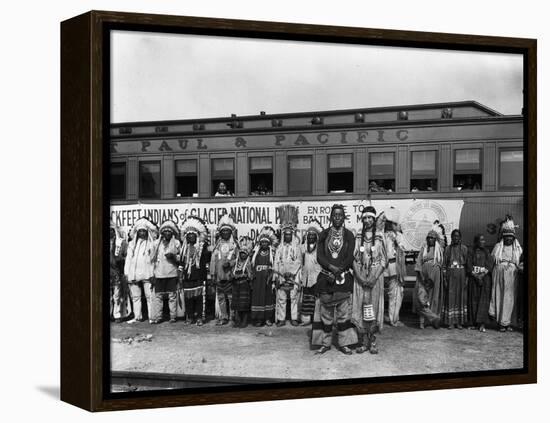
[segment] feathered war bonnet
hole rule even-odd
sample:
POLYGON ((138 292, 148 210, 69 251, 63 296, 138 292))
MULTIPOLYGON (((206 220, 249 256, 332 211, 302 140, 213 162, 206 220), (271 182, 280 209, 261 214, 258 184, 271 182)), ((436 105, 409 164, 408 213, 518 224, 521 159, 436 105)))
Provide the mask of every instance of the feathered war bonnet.
POLYGON ((142 217, 136 221, 130 231, 130 236, 132 240, 137 239, 137 232, 140 230, 146 230, 148 233, 148 238, 153 240, 157 238, 159 233, 158 228, 155 224, 146 217, 142 217))
POLYGON ((441 245, 444 249, 447 245, 447 239, 445 234, 444 227, 440 222, 439 220, 435 220, 431 229, 428 234, 432 233, 432 237, 434 235, 435 238, 441 245))
POLYGON ((512 216, 508 215, 506 215, 505 220, 502 222, 501 227, 501 235, 502 237, 507 236, 511 236, 515 238, 516 237, 515 226, 512 216))
POLYGON ((386 220, 386 221, 394 223, 399 225, 400 223, 400 214, 399 210, 392 206, 389 207, 383 210, 386 220))
POLYGON ((125 237, 124 233, 119 226, 117 226, 115 222, 112 219, 110 222, 110 229, 113 229, 115 233, 115 255, 119 256, 122 243, 125 237))
POLYGON ((254 246, 254 242, 253 241, 250 237, 246 236, 241 236, 238 241, 238 246, 239 252, 245 252, 250 255, 252 251, 254 246))
POLYGON ((263 240, 267 240, 271 246, 276 246, 278 243, 276 232, 274 228, 270 226, 264 226, 260 231, 258 235, 257 234, 256 242, 259 247, 259 243, 263 240))
POLYGON ((181 256, 181 260, 185 265, 186 271, 190 276, 192 263, 199 267, 200 265, 200 261, 205 243, 208 243, 208 229, 204 220, 195 216, 188 216, 182 224, 181 229, 182 247, 181 256), (187 234, 194 233, 197 237, 197 247, 194 251, 194 257, 190 253, 189 244, 187 240, 187 234))
POLYGON ((512 262, 516 264, 516 266, 519 264, 521 255, 523 251, 516 237, 515 225, 512 216, 506 215, 505 219, 501 224, 499 241, 496 245, 493 252, 493 255, 495 258, 498 265, 502 261, 502 257, 504 246, 504 237, 509 236, 513 237, 512 248, 512 262))
POLYGON ((302 241, 303 243, 307 241, 307 235, 311 233, 316 234, 318 238, 320 233, 324 230, 323 226, 317 218, 311 218, 306 228, 304 236, 302 241))
POLYGON ((216 231, 216 238, 218 239, 222 230, 224 229, 228 229, 231 231, 234 241, 237 241, 237 229, 234 222, 233 218, 229 214, 225 214, 220 218, 216 231))
POLYGON ((446 241, 445 236, 443 233, 442 225, 440 225, 438 220, 436 220, 433 225, 432 229, 429 230, 426 236, 426 239, 423 243, 422 250, 423 248, 424 254, 423 252, 424 258, 427 254, 427 238, 434 238, 435 242, 434 258, 440 263, 443 258, 443 253, 446 245, 446 241))
POLYGON ((270 261, 273 262, 273 250, 277 247, 278 243, 278 239, 274 228, 270 226, 264 226, 258 234, 256 238, 256 243, 253 252, 252 263, 254 263, 257 255, 260 249, 260 241, 264 240, 268 241, 270 253, 269 252, 270 261))
POLYGON ((281 236, 285 233, 290 233, 294 235, 296 234, 297 227, 298 223, 298 207, 290 204, 285 204, 277 207, 279 213, 280 223, 281 236))
POLYGON ((120 226, 119 226, 112 220, 110 220, 110 229, 113 229, 117 238, 123 238, 125 237, 125 233, 120 226))
POLYGON ((197 237, 197 242, 205 242, 208 238, 208 229, 204 220, 198 217, 194 216, 188 216, 182 224, 181 229, 181 233, 182 241, 186 243, 186 237, 188 233, 195 233, 197 237))
POLYGON ((161 225, 159 229, 159 233, 161 234, 166 230, 170 230, 176 239, 180 239, 180 231, 176 224, 173 220, 169 219, 164 221, 161 225))

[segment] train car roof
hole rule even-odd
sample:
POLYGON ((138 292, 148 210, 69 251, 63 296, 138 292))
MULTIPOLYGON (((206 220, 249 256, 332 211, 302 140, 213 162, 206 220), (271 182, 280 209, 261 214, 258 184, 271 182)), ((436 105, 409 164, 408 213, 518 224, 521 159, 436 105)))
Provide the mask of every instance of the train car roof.
POLYGON ((116 137, 122 135, 160 135, 168 133, 195 132, 201 133, 243 131, 250 130, 255 131, 302 127, 341 126, 363 124, 387 124, 391 122, 424 122, 431 121, 435 123, 444 120, 483 119, 510 118, 476 101, 469 100, 455 102, 405 105, 332 110, 269 114, 263 111, 256 115, 246 115, 238 116, 234 114, 222 117, 191 119, 127 122, 111 123, 111 137, 116 137))

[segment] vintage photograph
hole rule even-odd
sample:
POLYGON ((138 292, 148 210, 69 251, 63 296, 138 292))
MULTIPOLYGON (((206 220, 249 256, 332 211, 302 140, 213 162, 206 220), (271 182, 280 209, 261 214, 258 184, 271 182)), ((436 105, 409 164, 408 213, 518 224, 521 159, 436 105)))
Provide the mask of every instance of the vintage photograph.
POLYGON ((512 370, 523 369, 526 292, 523 271, 526 225, 524 221, 524 58, 520 54, 115 30, 110 33, 110 143, 110 279, 104 283, 109 287, 111 392, 126 392, 288 382, 512 370))

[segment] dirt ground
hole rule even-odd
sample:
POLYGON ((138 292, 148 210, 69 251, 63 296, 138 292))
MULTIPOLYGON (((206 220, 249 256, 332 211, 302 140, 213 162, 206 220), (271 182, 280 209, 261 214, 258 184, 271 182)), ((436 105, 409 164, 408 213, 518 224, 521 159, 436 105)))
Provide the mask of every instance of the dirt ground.
POLYGON ((173 324, 166 322, 159 325, 118 323, 111 326, 112 348, 112 370, 159 372, 199 375, 262 377, 293 379, 331 379, 419 374, 449 372, 521 368, 523 364, 523 336, 520 332, 502 333, 492 330, 482 333, 476 330, 420 329, 412 322, 403 327, 384 327, 383 333, 378 335, 379 355, 372 355, 368 353, 345 356, 334 347, 323 355, 315 355, 309 346, 309 335, 312 327, 294 327, 289 324, 281 328, 270 327, 235 329, 228 325, 220 327, 210 322, 201 327, 187 325, 179 321, 173 324), (152 335, 147 341, 130 343, 120 342, 122 338, 152 335))

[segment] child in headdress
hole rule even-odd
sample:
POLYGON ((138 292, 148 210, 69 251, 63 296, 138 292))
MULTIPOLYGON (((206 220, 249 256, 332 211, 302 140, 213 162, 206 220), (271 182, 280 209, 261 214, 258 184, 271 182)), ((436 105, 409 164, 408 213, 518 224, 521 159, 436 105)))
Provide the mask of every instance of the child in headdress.
POLYGON ((251 239, 246 236, 239 238, 237 259, 233 270, 232 289, 232 306, 234 313, 234 320, 233 327, 245 328, 248 323, 248 315, 250 311, 251 293, 252 273, 251 256, 253 244, 251 239))

